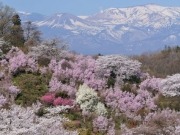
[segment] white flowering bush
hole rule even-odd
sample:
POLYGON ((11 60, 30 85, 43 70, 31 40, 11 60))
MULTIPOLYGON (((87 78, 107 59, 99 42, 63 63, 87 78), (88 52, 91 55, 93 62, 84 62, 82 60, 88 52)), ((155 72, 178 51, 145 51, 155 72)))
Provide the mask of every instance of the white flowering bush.
POLYGON ((57 114, 57 110, 59 112, 67 108, 60 107, 62 108, 56 108, 56 112, 53 108, 47 109, 51 112, 46 115, 41 117, 36 116, 34 112, 36 112, 40 107, 40 105, 35 105, 31 107, 24 108, 16 105, 12 105, 10 110, 2 109, 1 108, 0 119, 0 134, 3 135, 77 135, 77 132, 75 131, 67 131, 63 129, 63 127, 62 122, 67 120, 57 114))
POLYGON ((80 86, 78 92, 76 94, 76 101, 80 106, 80 108, 84 111, 89 111, 91 112, 96 110, 96 107, 98 103, 98 99, 99 99, 96 92, 92 89, 87 86, 87 85, 84 84, 80 86))
POLYGON ((55 59, 59 59, 67 55, 67 51, 63 49, 59 49, 55 46, 48 45, 48 44, 43 43, 39 45, 34 47, 31 47, 29 53, 27 54, 36 58, 42 57, 50 59, 55 58, 55 59))
POLYGON ((105 107, 103 103, 99 102, 98 103, 96 107, 96 112, 98 115, 102 115, 103 116, 107 115, 107 113, 108 113, 106 108, 105 107))
POLYGON ((96 71, 97 75, 101 77, 105 75, 106 75, 111 72, 115 73, 116 77, 116 82, 119 84, 121 84, 123 80, 124 79, 128 79, 132 76, 134 76, 138 75, 140 71, 141 63, 135 60, 132 60, 126 57, 118 55, 109 55, 105 56, 100 56, 96 61, 96 71))
POLYGON ((174 74, 176 75, 169 76, 161 81, 161 87, 160 85, 161 91, 161 93, 165 96, 180 96, 180 74, 174 74))
POLYGON ((106 116, 108 112, 107 113, 107 109, 106 109, 104 104, 100 102, 99 103, 99 98, 97 94, 94 89, 90 88, 85 84, 84 84, 80 86, 78 92, 76 94, 76 103, 78 103, 83 112, 95 112, 97 115, 102 116, 106 116))

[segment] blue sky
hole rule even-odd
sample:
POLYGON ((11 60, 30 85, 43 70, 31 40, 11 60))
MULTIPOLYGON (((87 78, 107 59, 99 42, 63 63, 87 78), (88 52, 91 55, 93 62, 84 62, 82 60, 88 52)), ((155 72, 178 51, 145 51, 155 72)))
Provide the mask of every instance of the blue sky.
POLYGON ((180 6, 180 0, 0 0, 4 4, 9 5, 9 6, 14 8, 18 11, 33 12, 41 13, 47 15, 51 15, 49 14, 64 12, 71 13, 77 15, 90 15, 98 12, 101 10, 112 7, 127 7, 140 5, 151 4, 156 4, 164 6, 180 6))

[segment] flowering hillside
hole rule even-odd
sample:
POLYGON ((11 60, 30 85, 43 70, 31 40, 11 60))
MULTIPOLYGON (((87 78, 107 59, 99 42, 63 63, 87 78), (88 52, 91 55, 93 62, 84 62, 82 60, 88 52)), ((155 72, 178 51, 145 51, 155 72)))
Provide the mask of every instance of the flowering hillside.
POLYGON ((0 134, 5 135, 57 135, 61 134, 66 135, 130 135, 138 134, 145 135, 159 135, 163 134, 172 135, 180 135, 180 86, 180 74, 176 74, 165 78, 158 78, 152 77, 147 73, 141 72, 141 63, 135 60, 120 55, 98 56, 94 57, 90 56, 85 56, 66 51, 52 50, 47 46, 43 48, 33 47, 33 49, 26 53, 17 47, 12 47, 8 52, 1 55, 0 66, 0 134), (37 55, 33 52, 39 52, 37 55))

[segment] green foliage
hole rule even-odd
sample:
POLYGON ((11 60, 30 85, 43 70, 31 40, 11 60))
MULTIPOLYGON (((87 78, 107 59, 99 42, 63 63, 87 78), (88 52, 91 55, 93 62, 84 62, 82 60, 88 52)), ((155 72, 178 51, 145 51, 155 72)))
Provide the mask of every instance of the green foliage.
POLYGON ((120 130, 120 126, 121 124, 126 122, 127 121, 127 117, 126 119, 125 115, 122 114, 121 116, 116 116, 115 112, 113 112, 109 107, 108 111, 109 113, 109 117, 112 118, 115 124, 115 128, 116 130, 120 130))
POLYGON ((109 77, 107 83, 108 88, 113 87, 114 87, 116 80, 115 78, 111 77, 109 77))
POLYGON ((64 92, 60 91, 62 92, 57 92, 55 95, 56 99, 57 97, 66 98, 70 98, 67 93, 68 92, 62 91, 64 92))
POLYGON ((65 118, 66 117, 71 120, 73 121, 74 120, 82 120, 83 118, 81 113, 79 112, 73 111, 75 112, 69 112, 65 114, 65 118))
POLYGON ((140 83, 141 81, 139 77, 135 75, 134 75, 132 76, 131 76, 127 79, 122 80, 125 82, 134 83, 140 83))
POLYGON ((18 14, 16 14, 12 17, 12 21, 14 25, 21 25, 21 20, 18 14))
POLYGON ((136 85, 134 84, 132 84, 128 82, 129 83, 124 83, 121 88, 122 91, 130 92, 136 94, 137 94, 137 89, 138 89, 136 85))
POLYGON ((43 96, 46 92, 48 92, 47 84, 49 84, 46 82, 46 78, 39 75, 29 74, 21 74, 13 78, 13 80, 14 84, 20 88, 22 90, 20 94, 18 94, 15 100, 16 103, 19 104, 24 105, 22 106, 27 106, 31 105, 39 99, 39 97, 43 96))
POLYGON ((12 20, 11 18, 13 25, 12 27, 11 25, 10 32, 10 33, 6 38, 11 44, 11 45, 19 47, 22 47, 23 46, 25 41, 24 39, 23 30, 21 26, 21 22, 20 18, 18 14, 14 14, 16 15, 12 16, 12 20))
POLYGON ((41 66, 48 66, 49 62, 50 64, 50 59, 46 57, 38 57, 38 64, 41 66))
POLYGON ((77 135, 92 135, 90 130, 86 128, 79 128, 78 131, 79 134, 77 135))
POLYGON ((76 130, 76 129, 81 127, 81 125, 80 121, 74 120, 76 121, 67 121, 63 123, 63 127, 68 130, 76 130))
POLYGON ((168 97, 161 95, 160 95, 157 101, 156 102, 156 103, 158 106, 159 107, 162 109, 168 108, 178 111, 180 111, 180 96, 168 97))
POLYGON ((131 92, 132 85, 128 83, 126 83, 122 86, 121 90, 122 88, 122 92, 123 91, 131 92))
POLYGON ((108 88, 113 87, 114 87, 116 80, 116 74, 112 71, 111 70, 110 75, 108 79, 107 84, 108 88))
MULTIPOLYGON (((69 122, 66 122, 62 125, 64 125, 64 128, 71 130, 78 130, 79 135, 94 135, 93 130, 92 122, 94 118, 94 116, 93 115, 83 116, 82 113, 81 109, 77 107, 76 107, 72 109, 71 109, 67 112, 64 113, 64 116, 70 120, 69 122), (80 125, 77 124, 80 123, 80 125)), ((99 135, 101 134, 96 134, 99 135)))
POLYGON ((41 117, 45 114, 47 113, 47 112, 44 107, 40 107, 42 108, 39 108, 37 112, 35 112, 36 115, 40 117, 41 117))

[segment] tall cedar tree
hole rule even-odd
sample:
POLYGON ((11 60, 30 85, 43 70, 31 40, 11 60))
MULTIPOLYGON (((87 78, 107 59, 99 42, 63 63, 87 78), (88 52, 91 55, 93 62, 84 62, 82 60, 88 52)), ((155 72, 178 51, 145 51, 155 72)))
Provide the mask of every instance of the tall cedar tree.
POLYGON ((24 40, 25 42, 23 34, 23 30, 21 26, 21 20, 18 14, 16 14, 12 17, 12 21, 13 25, 10 30, 11 32, 9 37, 10 41, 10 43, 14 46, 22 47, 24 44, 24 40))

